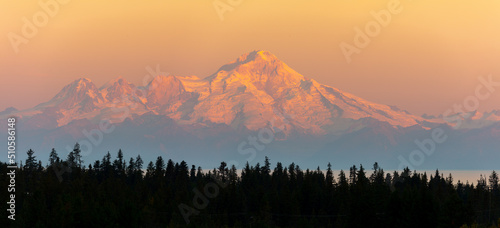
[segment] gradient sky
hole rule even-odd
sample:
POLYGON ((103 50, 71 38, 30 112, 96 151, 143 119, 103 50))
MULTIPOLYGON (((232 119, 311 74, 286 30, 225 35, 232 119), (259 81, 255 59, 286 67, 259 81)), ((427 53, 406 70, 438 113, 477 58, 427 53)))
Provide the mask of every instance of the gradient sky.
MULTIPOLYGON (((212 0, 183 1, 179 0, 126 1, 112 0, 103 1, 91 0, 81 1, 73 0, 59 8, 58 12, 27 43, 19 45, 19 53, 15 52, 8 37, 10 32, 20 35, 24 16, 30 20, 42 9, 36 1, 22 1, 0 0, 0 97, 0 111, 10 106, 25 109, 50 99, 65 85, 80 77, 90 78, 98 87, 119 75, 138 85, 147 73, 145 67, 160 65, 162 71, 177 75, 196 75, 203 78, 213 73, 222 65, 251 50, 268 50, 300 73, 317 81, 346 91, 374 102, 398 106, 416 114, 440 114, 456 103, 463 103, 465 97, 472 95, 479 82, 477 77, 492 74, 494 79, 500 80, 500 1, 430 0, 401 0, 402 13, 392 15, 390 25, 381 29, 380 34, 372 38, 370 44, 352 57, 352 62, 348 64, 339 47, 340 43, 345 42, 352 45, 356 27, 363 29, 367 23, 374 20, 370 12, 386 9, 390 0, 324 0, 306 1, 284 0, 244 0, 231 11, 224 13, 221 21, 212 0)), ((480 112, 500 108, 500 88, 489 99, 480 103, 480 112)), ((229 0, 220 0, 223 4, 229 0)))

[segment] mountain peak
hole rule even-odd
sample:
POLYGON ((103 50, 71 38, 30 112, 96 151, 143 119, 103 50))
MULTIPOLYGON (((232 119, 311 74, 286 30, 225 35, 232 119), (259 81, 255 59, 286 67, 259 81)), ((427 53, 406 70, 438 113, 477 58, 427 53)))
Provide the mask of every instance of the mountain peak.
POLYGON ((301 81, 306 80, 303 76, 278 59, 275 55, 268 51, 262 50, 256 50, 249 53, 244 54, 240 56, 235 60, 223 66, 215 73, 207 78, 206 79, 211 82, 211 91, 225 91, 225 87, 232 87, 228 84, 237 83, 233 85, 237 87, 245 85, 247 87, 250 85, 260 90, 264 90, 269 94, 274 97, 276 91, 281 93, 285 88, 290 88, 300 84, 301 81))
POLYGON ((270 52, 265 50, 257 50, 241 55, 235 62, 244 63, 252 61, 259 61, 257 60, 266 61, 273 61, 278 60, 278 58, 270 52))
POLYGON ((9 107, 7 108, 3 111, 0 112, 0 115, 8 114, 19 111, 19 110, 14 107, 9 107))
POLYGON ((120 76, 120 77, 117 78, 113 80, 113 84, 111 85, 117 84, 122 86, 125 85, 129 85, 130 83, 124 78, 120 76))
POLYGON ((81 78, 79 78, 72 82, 75 83, 92 83, 91 79, 83 77, 81 78))
POLYGON ((112 84, 116 83, 121 84, 125 84, 129 82, 124 78, 121 76, 118 77, 111 81, 114 83, 112 84))
POLYGON ((150 84, 156 83, 160 83, 167 82, 171 80, 178 80, 177 77, 176 77, 172 75, 159 75, 155 77, 154 77, 152 81, 151 80, 150 84))
POLYGON ((65 88, 71 89, 73 91, 87 90, 90 88, 96 87, 95 86, 92 81, 88 78, 79 78, 77 79, 66 86, 65 88))
MULTIPOLYGON (((219 68, 218 72, 221 71, 225 71, 227 72, 235 69, 241 66, 250 64, 250 65, 254 65, 258 67, 264 67, 274 65, 282 65, 283 63, 274 55, 271 52, 263 50, 256 50, 251 52, 244 54, 240 56, 235 60, 226 64, 219 68)), ((214 77, 213 75, 208 78, 214 77)), ((255 67, 251 66, 249 67, 255 67)))
POLYGON ((95 90, 95 86, 93 82, 90 79, 86 78, 80 78, 70 83, 63 88, 63 90, 55 97, 62 96, 63 94, 70 93, 76 93, 80 91, 95 90))
POLYGON ((130 84, 126 79, 121 76, 118 77, 107 82, 98 89, 101 90, 106 90, 111 87, 116 85, 116 84, 121 85, 123 85, 121 86, 130 84))
MULTIPOLYGON (((245 127, 253 130, 263 128, 275 117, 282 117, 285 112, 296 116, 293 121, 298 131, 319 134, 330 132, 336 133, 350 131, 349 125, 355 121, 370 118, 389 123, 394 126, 401 126, 405 127, 417 124, 422 120, 394 107, 372 103, 334 88, 323 85, 298 73, 267 50, 256 50, 236 57, 232 62, 224 65, 210 77, 203 79, 193 76, 184 77, 171 75, 157 75, 145 87, 138 87, 120 77, 110 81, 98 90, 89 78, 80 78, 69 84, 50 101, 37 107, 46 108, 53 107, 66 117, 60 123, 77 118, 90 118, 91 114, 97 118, 103 116, 114 118, 109 108, 118 105, 127 105, 132 113, 139 114, 150 111, 164 115, 184 123, 203 123, 207 121, 245 127)), ((291 131, 291 124, 287 132, 291 131)))
POLYGON ((104 98, 105 98, 110 101, 114 101, 117 99, 121 99, 124 94, 131 94, 135 87, 136 86, 132 84, 122 77, 118 77, 118 78, 112 80, 103 85, 100 90, 104 98))
POLYGON ((149 83, 148 88, 147 97, 148 105, 152 106, 163 105, 167 104, 174 98, 178 97, 186 91, 181 81, 176 77, 172 75, 166 76, 157 76, 149 83))
POLYGON ((95 108, 95 104, 103 102, 103 98, 101 94, 97 89, 93 82, 87 78, 80 78, 67 85, 53 98, 49 101, 41 104, 36 107, 58 107, 64 109, 70 109, 78 106, 81 107, 81 111, 87 112, 95 108))

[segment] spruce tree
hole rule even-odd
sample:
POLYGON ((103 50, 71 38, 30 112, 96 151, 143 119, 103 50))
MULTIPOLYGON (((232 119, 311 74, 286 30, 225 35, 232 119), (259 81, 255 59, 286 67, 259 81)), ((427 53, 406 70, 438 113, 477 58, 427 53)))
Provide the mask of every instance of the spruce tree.
POLYGON ((33 155, 34 153, 35 152, 31 149, 30 148, 27 152, 28 157, 25 162, 24 168, 30 171, 34 171, 37 168, 38 164, 36 158, 37 157, 33 155))
POLYGON ((51 166, 55 164, 57 164, 60 159, 58 156, 58 155, 55 149, 53 147, 51 153, 50 151, 49 160, 49 165, 51 166))

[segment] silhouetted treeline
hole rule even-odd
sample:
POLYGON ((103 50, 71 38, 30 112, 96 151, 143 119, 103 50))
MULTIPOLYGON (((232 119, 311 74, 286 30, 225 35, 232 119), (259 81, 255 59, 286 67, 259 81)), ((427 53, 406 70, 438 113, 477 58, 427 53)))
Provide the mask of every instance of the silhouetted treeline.
MULTIPOLYGON (((65 159, 60 159, 55 149, 51 152, 49 162, 43 166, 31 149, 27 158, 16 171, 16 222, 7 219, 8 211, 2 210, 1 227, 202 227, 497 227, 500 222, 500 191, 497 172, 493 171, 488 178, 481 176, 477 183, 453 183, 452 175, 445 177, 438 171, 432 174, 418 173, 406 169, 401 172, 386 173, 376 162, 369 172, 362 166, 352 166, 348 172, 333 173, 330 163, 325 172, 321 170, 303 170, 296 164, 285 165, 278 162, 273 166, 268 159, 253 166, 246 164, 239 174, 235 166, 230 167, 223 161, 218 168, 205 172, 199 167, 158 157, 156 161, 144 164, 140 156, 126 160, 121 150, 112 158, 109 151, 103 158, 91 164, 84 164, 78 145, 65 159)), ((9 181, 7 163, 0 163, 1 187, 6 188, 9 181)), ((8 201, 10 192, 1 191, 3 201, 8 201)))

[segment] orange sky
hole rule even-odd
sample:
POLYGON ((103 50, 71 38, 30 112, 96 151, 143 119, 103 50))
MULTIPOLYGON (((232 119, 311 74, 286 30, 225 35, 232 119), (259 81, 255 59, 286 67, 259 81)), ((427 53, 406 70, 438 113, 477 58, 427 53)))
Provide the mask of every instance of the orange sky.
MULTIPOLYGON (((303 75, 375 102, 398 106, 416 114, 440 114, 456 103, 462 103, 467 96, 474 95, 474 89, 479 84, 478 77, 492 74, 494 79, 500 80, 500 1, 430 0, 400 0, 401 13, 393 15, 387 27, 381 27, 380 33, 371 38, 371 42, 357 54, 352 54, 352 63, 347 63, 339 45, 343 42, 354 45, 355 27, 364 29, 366 24, 374 20, 370 12, 387 9, 390 0, 361 0, 357 1, 333 0, 300 1, 290 0, 243 0, 220 18, 211 0, 183 1, 177 0, 125 1, 113 0, 101 1, 93 0, 79 1, 73 0, 66 4, 58 3, 59 8, 26 44, 20 44, 16 54, 9 38, 9 34, 22 35, 23 16, 31 20, 43 10, 37 1, 20 1, 0 0, 0 78, 0 111, 11 105, 21 110, 51 99, 63 86, 80 77, 90 78, 98 86, 119 76, 139 85, 146 74, 145 67, 160 64, 161 70, 176 75, 189 75, 208 76, 224 64, 247 52, 254 50, 268 50, 303 75)), ((487 101, 481 101, 480 110, 500 109, 500 86, 487 101)), ((238 0, 220 0, 224 5, 238 0)), ((50 3, 56 0, 41 0, 50 3)))

